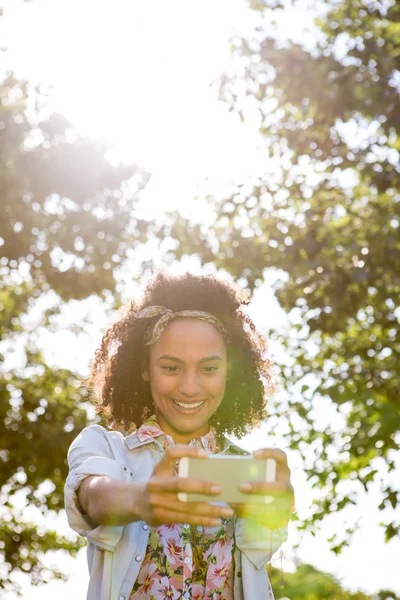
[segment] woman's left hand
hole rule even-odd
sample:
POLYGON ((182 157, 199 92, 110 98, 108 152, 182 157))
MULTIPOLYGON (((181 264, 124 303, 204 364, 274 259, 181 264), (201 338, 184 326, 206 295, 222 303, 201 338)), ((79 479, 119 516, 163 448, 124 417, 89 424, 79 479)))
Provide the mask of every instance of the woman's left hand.
POLYGON ((266 448, 253 451, 253 456, 258 459, 263 459, 272 458, 276 460, 276 482, 244 482, 239 488, 243 493, 251 495, 253 494, 274 497, 273 502, 266 504, 255 504, 247 503, 231 505, 235 512, 236 516, 251 519, 257 521, 262 525, 272 529, 286 526, 294 509, 294 491, 290 481, 290 470, 288 466, 286 453, 280 449, 272 448, 266 448))

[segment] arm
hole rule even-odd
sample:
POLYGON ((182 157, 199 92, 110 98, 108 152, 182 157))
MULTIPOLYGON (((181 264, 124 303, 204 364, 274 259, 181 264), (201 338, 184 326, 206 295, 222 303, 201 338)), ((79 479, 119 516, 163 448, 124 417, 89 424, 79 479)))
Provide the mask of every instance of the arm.
POLYGON ((98 526, 114 529, 122 529, 123 525, 140 520, 152 525, 171 523, 184 523, 208 526, 215 526, 219 524, 219 518, 232 515, 233 511, 227 507, 213 506, 207 503, 181 503, 177 497, 177 492, 191 492, 216 495, 221 489, 213 489, 212 483, 190 479, 182 479, 176 476, 175 469, 176 461, 183 456, 208 456, 205 452, 197 448, 185 446, 175 446, 167 450, 146 483, 127 481, 124 475, 123 465, 113 459, 105 437, 96 429, 92 427, 84 430, 73 443, 68 454, 70 470, 66 484, 65 503, 68 519, 72 528, 79 533, 86 536, 98 526))
POLYGON ((145 484, 134 482, 126 482, 113 479, 107 476, 95 476, 89 476, 83 480, 78 490, 78 500, 83 512, 91 518, 93 522, 99 525, 109 525, 113 526, 124 525, 141 519, 140 512, 143 497, 145 490, 145 484))
POLYGON ((132 483, 127 476, 127 472, 119 461, 115 460, 108 433, 98 425, 85 428, 73 441, 68 452, 68 459, 69 471, 65 486, 65 507, 69 524, 74 531, 97 543, 106 539, 109 547, 115 547, 122 534, 123 526, 108 527, 105 523, 109 522, 110 515, 104 515, 104 507, 100 506, 99 515, 93 506, 92 495, 88 490, 96 480, 108 481, 107 501, 115 507, 115 503, 121 501, 121 494, 114 495, 115 486, 125 490, 124 499, 128 498, 126 492, 128 483, 132 483))
MULTIPOLYGON (((143 520, 153 525, 158 525, 169 521, 167 514, 161 518, 160 509, 165 511, 165 506, 171 503, 171 513, 177 507, 182 513, 177 515, 169 522, 193 522, 193 524, 216 525, 220 523, 214 517, 231 516, 233 511, 224 507, 210 507, 210 505, 181 505, 174 494, 170 494, 163 498, 159 497, 163 485, 174 492, 180 490, 179 485, 183 485, 186 492, 189 485, 201 486, 202 491, 210 493, 212 484, 185 480, 181 481, 171 473, 169 481, 164 478, 167 473, 162 473, 163 468, 174 468, 177 456, 183 450, 179 449, 172 451, 172 457, 167 453, 156 467, 154 472, 148 483, 126 482, 115 480, 106 476, 90 476, 83 480, 78 491, 78 500, 83 512, 87 514, 95 524, 113 526, 124 525, 139 520, 143 520), (197 515, 196 508, 206 512, 208 516, 197 515)), ((183 452, 197 455, 199 451, 185 448, 183 452)))

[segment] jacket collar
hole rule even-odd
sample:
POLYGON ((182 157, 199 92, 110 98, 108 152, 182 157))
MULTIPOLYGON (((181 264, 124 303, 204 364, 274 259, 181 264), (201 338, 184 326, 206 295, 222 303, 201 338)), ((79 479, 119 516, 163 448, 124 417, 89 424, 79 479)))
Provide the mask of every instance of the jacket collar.
POLYGON ((155 442, 156 440, 152 438, 149 438, 144 441, 140 441, 137 430, 132 433, 128 435, 124 438, 125 443, 129 450, 132 450, 155 442))
MULTIPOLYGON (((133 450, 140 447, 150 444, 160 445, 155 438, 148 438, 143 441, 140 441, 137 430, 124 438, 125 443, 129 450, 133 450)), ((223 449, 221 454, 228 454, 247 455, 250 453, 238 446, 232 442, 224 436, 222 437, 223 445, 223 449)))
POLYGON ((223 443, 223 449, 221 453, 219 454, 247 455, 251 454, 243 448, 235 444, 230 440, 224 436, 222 437, 223 443))

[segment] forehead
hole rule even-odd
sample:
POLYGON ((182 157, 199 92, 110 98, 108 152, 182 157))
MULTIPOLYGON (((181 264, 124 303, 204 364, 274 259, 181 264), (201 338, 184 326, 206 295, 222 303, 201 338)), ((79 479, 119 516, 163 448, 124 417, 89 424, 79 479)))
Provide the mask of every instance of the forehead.
POLYGON ((219 354, 222 358, 226 357, 226 346, 222 334, 214 327, 210 324, 196 319, 176 319, 169 323, 157 342, 151 348, 151 355, 155 357, 165 354, 169 354, 182 359, 201 358, 215 354, 219 354))

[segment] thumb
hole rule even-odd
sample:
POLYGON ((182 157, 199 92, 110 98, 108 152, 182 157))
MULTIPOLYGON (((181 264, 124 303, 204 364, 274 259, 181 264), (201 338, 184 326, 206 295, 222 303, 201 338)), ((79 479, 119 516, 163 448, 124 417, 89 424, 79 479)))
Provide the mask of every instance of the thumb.
POLYGON ((178 460, 184 457, 192 457, 201 459, 209 457, 208 456, 207 452, 201 448, 184 445, 174 445, 166 449, 165 453, 154 469, 153 474, 160 475, 170 475, 175 473, 175 467, 178 460))

